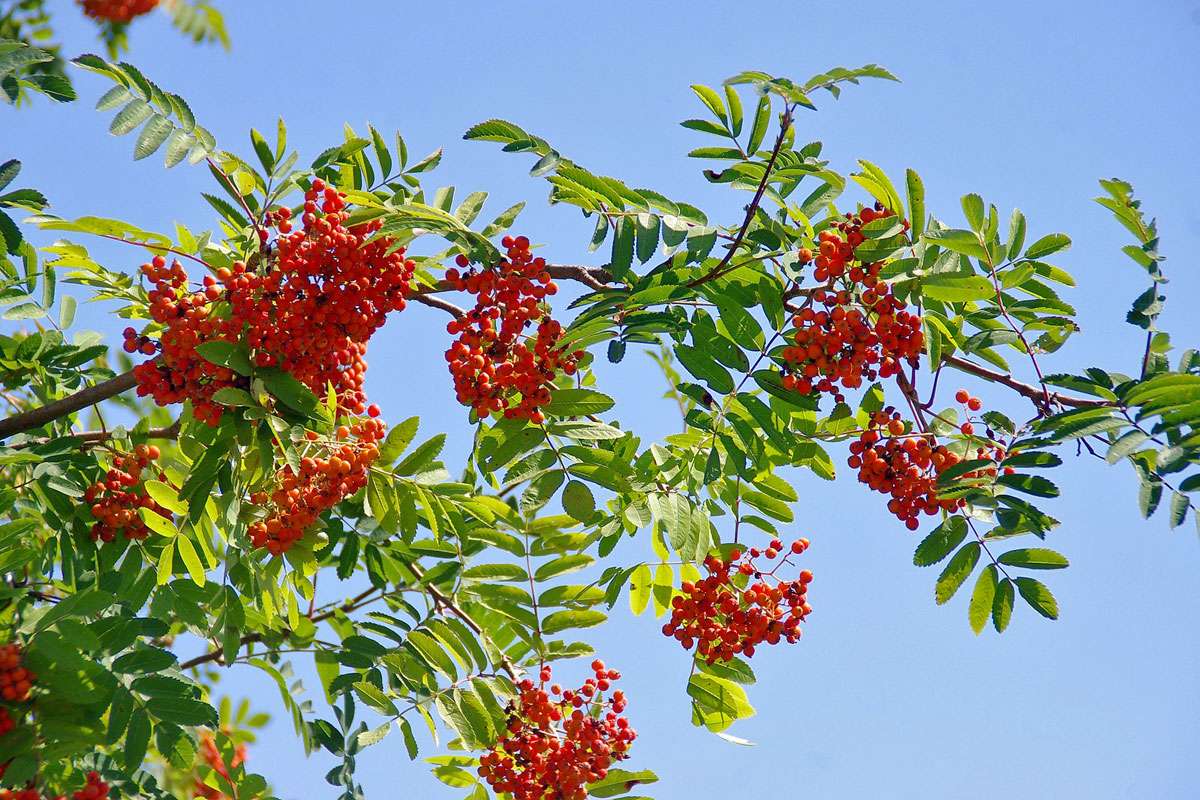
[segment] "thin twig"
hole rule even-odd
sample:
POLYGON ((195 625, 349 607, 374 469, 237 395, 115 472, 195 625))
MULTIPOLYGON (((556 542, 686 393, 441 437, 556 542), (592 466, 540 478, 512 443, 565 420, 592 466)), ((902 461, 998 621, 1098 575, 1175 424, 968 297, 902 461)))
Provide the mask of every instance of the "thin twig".
POLYGON ((792 123, 792 106, 788 105, 785 109, 780 122, 780 129, 756 192, 747 208, 742 225, 719 263, 707 273, 687 284, 688 288, 694 288, 723 275, 746 235, 764 196, 775 164, 792 123))

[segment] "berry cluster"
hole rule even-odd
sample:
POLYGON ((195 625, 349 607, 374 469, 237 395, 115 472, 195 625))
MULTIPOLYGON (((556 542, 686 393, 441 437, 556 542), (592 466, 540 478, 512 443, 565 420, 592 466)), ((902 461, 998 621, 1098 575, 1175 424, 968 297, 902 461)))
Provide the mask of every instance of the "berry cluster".
POLYGON ((873 413, 868 426, 850 446, 849 467, 858 470, 858 479, 874 490, 891 496, 887 508, 911 530, 917 530, 919 514, 933 515, 941 511, 953 512, 963 507, 964 500, 939 500, 936 490, 938 475, 961 460, 946 447, 938 444, 932 435, 909 433, 899 413, 890 407, 873 413))
MULTIPOLYGON (((96 771, 92 771, 87 774, 85 785, 72 793, 73 800, 108 800, 109 786, 96 771)), ((22 789, 0 789, 0 800, 43 800, 41 793, 31 784, 22 789)), ((66 800, 65 796, 60 795, 53 800, 66 800)), ((0 778, 3 774, 5 767, 0 767, 0 778)))
POLYGON ((593 677, 587 679, 578 690, 564 690, 556 684, 545 688, 551 677, 550 666, 541 666, 538 685, 528 678, 519 682, 517 698, 509 705, 507 730, 492 748, 481 757, 478 773, 496 793, 518 800, 585 800, 587 784, 604 778, 612 762, 625 759, 636 733, 622 713, 627 705, 622 691, 612 691, 606 699, 604 694, 620 676, 598 660, 592 662, 593 677))
POLYGON ((92 771, 87 774, 85 786, 81 789, 76 791, 72 794, 73 800, 107 800, 109 788, 108 784, 102 780, 99 773, 92 771))
POLYGON ((13 720, 6 707, 0 706, 0 737, 1 737, 13 730, 16 726, 16 722, 13 720))
MULTIPOLYGON (((664 635, 675 638, 687 651, 695 647, 697 655, 710 664, 730 660, 739 654, 751 657, 759 644, 795 643, 801 636, 800 625, 812 610, 806 599, 807 588, 813 573, 803 569, 794 581, 783 581, 774 574, 788 559, 786 555, 766 573, 753 561, 760 556, 772 561, 785 553, 783 541, 775 538, 764 551, 751 547, 747 553, 735 548, 726 559, 710 554, 703 562, 709 575, 694 583, 686 580, 681 587, 681 593, 672 598, 670 619, 662 628, 664 635)), ((792 555, 800 555, 808 546, 808 539, 798 539, 788 549, 792 555)))
POLYGON ((157 446, 143 444, 135 447, 132 453, 115 456, 104 480, 94 483, 85 490, 84 499, 91 504, 91 515, 97 520, 89 532, 93 541, 112 542, 120 532, 129 540, 143 540, 151 533, 139 514, 138 509, 145 508, 164 517, 170 518, 171 513, 149 496, 141 484, 143 471, 161 454, 157 446))
POLYGON ((24 667, 21 649, 19 645, 11 643, 0 648, 0 696, 4 701, 17 703, 26 701, 29 697, 33 685, 36 681, 36 676, 24 667))
MULTIPOLYGON (((279 233, 272 250, 264 249, 255 269, 240 261, 205 277, 200 290, 190 291, 182 265, 157 257, 141 271, 156 285, 149 295, 151 317, 165 329, 158 344, 130 328, 125 331, 125 350, 149 355, 161 350, 161 356, 136 368, 140 395, 152 395, 160 406, 191 399, 196 418, 215 425, 223 409, 211 399, 222 386, 246 386, 247 379, 202 358, 195 347, 211 340, 245 344, 255 367, 281 367, 319 395, 332 382, 342 411, 358 414, 366 407, 363 385, 367 342, 392 311, 404 310, 415 266, 387 237, 371 238, 383 224, 378 220, 348 227, 349 215, 344 195, 317 178, 306 193, 300 228, 294 230, 291 210, 284 207, 266 216, 279 233)), ((264 228, 259 236, 269 238, 264 228)))
MULTIPOLYGON (((864 240, 861 225, 894 213, 877 204, 876 209, 867 208, 819 234, 819 252, 814 261, 814 278, 828 286, 813 290, 811 301, 824 307, 816 311, 809 304, 793 317, 794 341, 780 353, 787 364, 782 380, 784 387, 807 395, 815 392, 832 394, 837 402, 845 401, 841 388, 857 388, 866 380, 895 375, 903 362, 915 363, 924 345, 920 317, 907 311, 888 286, 878 279, 882 264, 855 262, 854 248, 864 240)), ((813 261, 813 253, 805 248, 798 254, 803 262, 813 261)))
POLYGON ((338 427, 335 441, 322 440, 316 432, 307 432, 306 446, 301 454, 298 473, 288 464, 275 472, 273 490, 253 492, 251 500, 256 506, 269 509, 267 517, 249 526, 249 535, 254 546, 264 548, 273 555, 279 555, 290 549, 317 520, 322 513, 366 486, 370 467, 379 454, 378 444, 383 438, 385 427, 382 421, 375 418, 380 411, 373 404, 368 410, 369 417, 338 427))
MULTIPOLYGON (((968 412, 975 412, 981 410, 982 406, 982 401, 977 397, 972 396, 964 389, 960 389, 955 393, 955 398, 958 403, 965 407, 968 412)), ((960 431, 966 435, 972 435, 974 432, 974 427, 968 418, 960 427, 960 431)))
MULTIPOLYGON (((205 732, 201 737, 199 756, 207 766, 229 781, 229 769, 235 769, 245 763, 247 754, 245 743, 237 744, 229 765, 225 763, 213 734, 205 732)), ((215 788, 207 784, 197 776, 194 780, 194 797, 206 800, 227 800, 227 796, 215 788)))
POLYGON ((405 309, 416 264, 387 237, 370 238, 383 226, 379 220, 347 228, 350 215, 344 195, 317 178, 305 195, 300 229, 294 231, 291 211, 283 207, 269 216, 279 233, 269 270, 263 276, 247 273, 226 280, 234 317, 247 322, 246 340, 257 366, 280 366, 320 395, 329 382, 334 385, 342 411, 361 414, 367 405, 362 389, 366 368, 364 357, 369 339, 385 323, 387 314, 405 309))
POLYGON ((135 367, 139 396, 151 396, 159 406, 191 400, 195 418, 215 426, 221 418, 222 407, 211 398, 219 389, 231 386, 248 387, 248 383, 229 368, 212 363, 199 355, 196 346, 213 341, 236 342, 241 323, 227 316, 212 313, 212 299, 205 291, 191 292, 188 287, 188 275, 178 260, 168 266, 164 257, 156 256, 151 262, 141 267, 141 272, 155 287, 148 293, 150 318, 165 327, 158 343, 130 327, 124 330, 124 348, 128 353, 139 352, 148 355, 159 350, 160 356, 135 367))
MULTIPOLYGON (((508 255, 496 265, 463 273, 452 267, 445 275, 457 290, 476 294, 476 305, 465 317, 449 322, 447 331, 459 337, 446 353, 458 401, 474 408, 481 417, 500 411, 508 418, 527 419, 539 424, 544 419, 540 409, 550 401, 550 386, 560 370, 569 375, 575 372, 582 352, 567 353, 560 345, 562 326, 547 315, 541 301, 558 290, 546 268, 545 259, 532 257, 528 238, 506 236, 502 241, 508 255), (536 331, 531 337, 524 332, 536 322, 536 331)), ((469 261, 461 254, 456 261, 459 267, 468 267, 469 261)))
POLYGON ((127 23, 135 18, 151 11, 159 4, 160 0, 78 0, 85 15, 97 21, 117 23, 127 23))

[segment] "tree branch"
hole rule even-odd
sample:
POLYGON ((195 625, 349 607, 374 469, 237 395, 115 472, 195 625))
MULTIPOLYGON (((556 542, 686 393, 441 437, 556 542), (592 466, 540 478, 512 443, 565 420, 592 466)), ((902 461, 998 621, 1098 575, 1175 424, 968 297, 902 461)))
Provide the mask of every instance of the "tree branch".
MULTIPOLYGON (((1008 374, 986 368, 955 355, 944 355, 941 361, 959 370, 1007 387, 1036 402, 1043 401, 1047 390, 1015 380, 1008 374)), ((1065 406, 1078 408, 1099 407, 1116 407, 1116 403, 1101 399, 1084 398, 1062 395, 1056 392, 1050 392, 1051 400, 1065 406)))
POLYGON ((466 317, 467 312, 462 308, 447 301, 425 294, 418 293, 412 296, 413 301, 430 307, 439 309, 447 312, 457 319, 462 319, 466 317))
POLYGON ((72 395, 31 410, 11 416, 0 421, 0 440, 14 434, 38 428, 50 422, 127 391, 136 385, 136 378, 131 370, 104 382, 81 390, 72 395))
MULTIPOLYGON (((113 432, 102 430, 84 431, 67 434, 65 438, 72 438, 76 439, 85 446, 99 444, 107 441, 114 437, 113 432)), ((178 419, 168 427, 148 429, 145 433, 139 435, 150 439, 165 440, 172 440, 178 437, 182 421, 178 419)), ((54 440, 49 437, 29 440, 13 446, 13 449, 19 450, 46 444, 54 440)))

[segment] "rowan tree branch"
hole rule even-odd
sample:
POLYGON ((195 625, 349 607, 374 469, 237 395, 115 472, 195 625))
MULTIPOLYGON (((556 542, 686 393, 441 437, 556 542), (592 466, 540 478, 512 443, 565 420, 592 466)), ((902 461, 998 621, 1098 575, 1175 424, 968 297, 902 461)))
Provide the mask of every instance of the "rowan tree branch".
MULTIPOLYGON (((85 445, 93 445, 105 442, 114 437, 114 432, 102 430, 84 431, 67 434, 64 438, 73 438, 85 445)), ((168 427, 150 428, 141 435, 149 439, 164 440, 172 440, 178 437, 182 421, 178 419, 168 427)), ((55 440, 49 437, 29 440, 13 446, 13 449, 19 450, 46 444, 55 440)))
POLYGON ((102 401, 112 398, 136 386, 136 379, 132 370, 102 383, 81 390, 72 395, 31 410, 11 416, 0 421, 0 439, 22 432, 38 428, 50 422, 102 401))
POLYGON ((412 296, 413 301, 427 306, 445 311, 457 319, 462 319, 466 317, 467 313, 464 309, 452 303, 430 295, 418 293, 412 296))
MULTIPOLYGON (((1005 386, 1034 401, 1044 401, 1046 389, 1018 381, 1005 373, 989 369, 954 355, 944 355, 941 360, 948 365, 965 372, 995 383, 1005 386)), ((1056 392, 1049 392, 1051 400, 1065 406, 1077 408, 1102 407, 1117 407, 1117 403, 1101 399, 1085 398, 1063 395, 1056 392)))

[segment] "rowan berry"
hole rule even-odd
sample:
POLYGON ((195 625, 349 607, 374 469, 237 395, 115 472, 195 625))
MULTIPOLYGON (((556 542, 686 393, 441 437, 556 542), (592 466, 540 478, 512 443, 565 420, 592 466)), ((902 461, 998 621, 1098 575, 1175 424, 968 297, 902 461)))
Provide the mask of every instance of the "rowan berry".
POLYGON ((603 779, 614 762, 625 759, 637 734, 623 714, 628 703, 620 689, 604 695, 620 674, 595 661, 592 674, 579 689, 563 691, 556 683, 546 688, 552 669, 544 665, 539 672, 539 684, 527 678, 517 684, 517 695, 507 706, 507 725, 496 743, 479 758, 478 773, 498 796, 510 797, 514 800, 585 800, 588 784, 603 779))
POLYGON ((544 309, 543 300, 557 291, 542 258, 533 258, 527 237, 504 236, 502 243, 507 249, 506 257, 497 264, 460 274, 456 269, 445 274, 456 289, 476 295, 476 306, 461 319, 452 320, 446 330, 459 337, 445 354, 452 375, 458 402, 473 407, 481 418, 497 411, 507 418, 526 419, 540 424, 544 418, 542 408, 550 402, 553 382, 559 373, 575 374, 582 351, 569 352, 560 344, 564 330, 544 309), (526 330, 537 324, 531 335, 526 330))
POLYGON ((149 12, 159 5, 160 0, 78 0, 85 15, 98 21, 117 23, 127 23, 139 16, 149 12))
POLYGON ((272 555, 279 555, 289 550, 318 520, 321 514, 366 486, 370 468, 379 455, 378 443, 383 439, 385 426, 381 419, 365 417, 339 427, 337 438, 328 442, 308 437, 298 448, 299 471, 288 463, 274 473, 269 490, 254 493, 250 500, 266 512, 264 518, 254 522, 247 529, 254 547, 264 548, 272 555))
POLYGON ((90 504, 90 512, 96 521, 89 530, 92 541, 113 542, 119 533, 127 540, 143 540, 149 536, 150 531, 140 514, 142 508, 168 519, 172 516, 170 511, 162 506, 149 495, 143 483, 143 473, 161 454, 157 446, 137 445, 132 452, 114 455, 110 468, 104 473, 104 479, 94 482, 84 492, 84 500, 90 504))
POLYGON ((785 364, 782 381, 785 388, 804 394, 822 393, 832 395, 837 402, 844 402, 843 388, 859 388, 865 381, 897 374, 902 363, 916 364, 924 343, 920 316, 910 313, 878 277, 883 264, 856 261, 854 248, 864 240, 860 226, 871 220, 892 215, 892 211, 866 209, 818 234, 819 254, 814 261, 813 277, 827 285, 814 289, 806 306, 793 316, 791 343, 780 353, 785 364))
POLYGON ((198 346, 215 340, 245 347, 256 367, 280 367, 321 396, 332 383, 340 411, 358 415, 366 406, 363 390, 367 342, 391 312, 405 309, 415 265, 390 238, 374 236, 383 224, 377 220, 349 227, 345 196, 316 180, 305 194, 304 228, 292 231, 291 210, 283 208, 267 213, 267 221, 279 231, 272 248, 262 250, 260 263, 252 269, 240 261, 205 278, 199 290, 189 288, 186 270, 176 261, 168 268, 161 256, 142 267, 142 274, 155 285, 149 296, 151 318, 164 329, 158 341, 127 328, 125 332, 125 350, 159 355, 135 368, 141 396, 151 395, 159 405, 191 400, 195 417, 214 426, 220 419, 223 407, 212 398, 223 387, 249 388, 249 378, 199 356, 198 346))
POLYGON ((7 702, 14 703, 23 702, 28 699, 32 687, 36 682, 36 676, 23 666, 23 659, 21 647, 13 642, 0 648, 0 698, 7 702))
MULTIPOLYGON (((787 557, 766 572, 753 562, 759 555, 757 548, 750 548, 748 560, 737 550, 730 552, 726 560, 711 554, 704 561, 707 576, 696 582, 684 582, 678 595, 671 599, 671 618, 662 628, 664 635, 675 638, 687 651, 695 648, 697 656, 710 664, 733 659, 736 655, 753 656, 756 647, 764 642, 773 645, 783 641, 794 643, 801 637, 800 625, 812 610, 806 599, 807 584, 812 580, 812 573, 804 569, 794 581, 783 581, 775 575, 781 566, 789 562, 787 557)), ((784 543, 776 538, 762 555, 773 560, 785 551, 784 543)), ((807 539, 797 539, 785 549, 797 556, 807 550, 807 539)))

